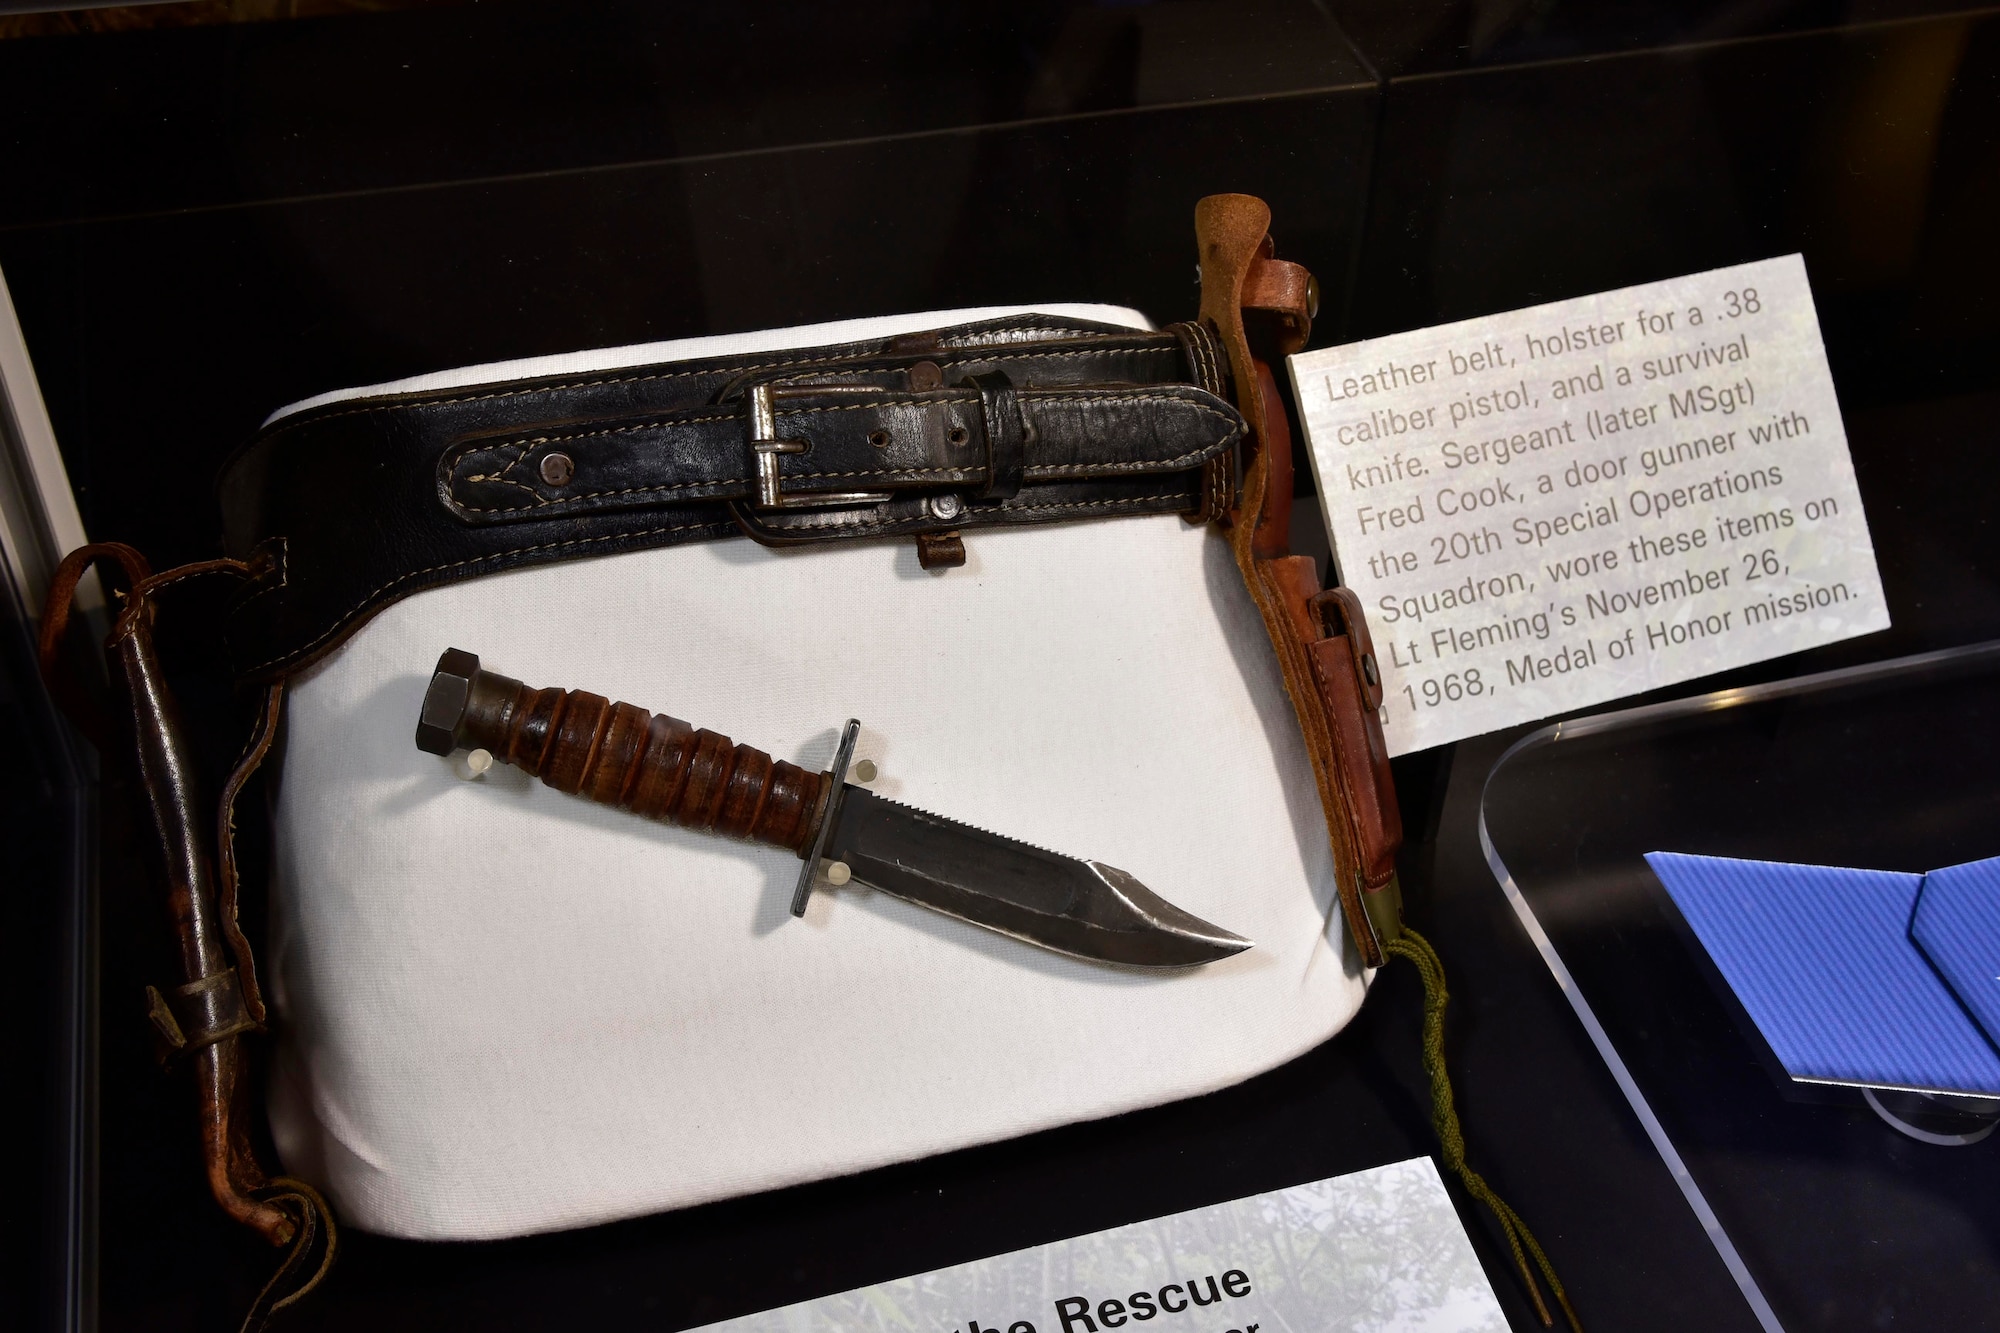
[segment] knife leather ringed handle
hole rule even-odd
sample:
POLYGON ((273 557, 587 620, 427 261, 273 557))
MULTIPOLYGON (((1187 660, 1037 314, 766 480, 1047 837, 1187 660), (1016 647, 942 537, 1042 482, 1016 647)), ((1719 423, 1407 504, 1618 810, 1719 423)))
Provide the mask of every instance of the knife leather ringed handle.
POLYGON ((831 775, 810 772, 715 732, 589 692, 534 687, 480 667, 476 656, 453 648, 442 656, 427 693, 417 732, 417 746, 437 754, 483 747, 497 760, 524 769, 555 789, 649 818, 705 832, 782 847, 803 856, 823 813, 831 775))

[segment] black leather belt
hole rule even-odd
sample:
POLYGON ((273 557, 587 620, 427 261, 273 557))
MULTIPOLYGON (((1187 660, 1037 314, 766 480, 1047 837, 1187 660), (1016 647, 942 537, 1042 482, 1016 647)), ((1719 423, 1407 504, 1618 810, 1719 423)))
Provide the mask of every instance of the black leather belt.
POLYGON ((258 568, 230 611, 230 652, 245 678, 280 677, 331 648, 381 606, 420 589, 526 565, 745 534, 769 544, 912 535, 927 566, 963 561, 963 530, 1114 515, 1180 513, 1206 520, 1226 509, 1243 419, 1230 401, 1226 365, 1206 327, 1187 323, 1154 333, 1031 315, 862 343, 338 402, 279 419, 230 459, 219 483, 228 552, 258 568))

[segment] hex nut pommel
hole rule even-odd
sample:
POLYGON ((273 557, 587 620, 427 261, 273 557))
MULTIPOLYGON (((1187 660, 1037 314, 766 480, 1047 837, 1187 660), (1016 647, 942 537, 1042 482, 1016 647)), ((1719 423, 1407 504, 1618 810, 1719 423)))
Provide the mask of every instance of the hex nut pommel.
POLYGON ((439 659, 423 701, 415 736, 416 747, 426 752, 448 756, 458 748, 457 731, 464 718, 474 678, 479 674, 480 662, 476 654, 453 648, 445 651, 439 659))
POLYGON ((477 654, 453 648, 442 653, 423 701, 415 736, 418 749, 445 757, 458 750, 487 742, 469 734, 476 713, 497 713, 503 721, 522 686, 518 681, 482 670, 477 654))

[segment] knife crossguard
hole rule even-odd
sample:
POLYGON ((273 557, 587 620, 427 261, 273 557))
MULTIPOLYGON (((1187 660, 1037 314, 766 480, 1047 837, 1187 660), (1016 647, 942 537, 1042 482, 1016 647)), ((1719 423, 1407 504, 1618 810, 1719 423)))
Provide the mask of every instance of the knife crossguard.
POLYGON ((522 768, 557 790, 663 822, 781 847, 805 857, 825 819, 827 801, 837 786, 832 773, 812 773, 712 731, 695 729, 681 720, 587 692, 531 688, 518 680, 481 669, 477 655, 454 648, 443 653, 426 694, 416 734, 418 748, 445 756, 459 749, 485 749, 498 761, 522 768))

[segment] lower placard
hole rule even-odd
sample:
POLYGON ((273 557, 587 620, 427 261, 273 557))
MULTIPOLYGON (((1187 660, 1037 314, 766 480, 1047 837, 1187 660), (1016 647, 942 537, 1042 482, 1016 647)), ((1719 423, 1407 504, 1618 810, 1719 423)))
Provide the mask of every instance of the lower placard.
POLYGON ((1384 731, 1392 755, 1409 752, 1884 628, 1888 613, 1804 266, 1796 254, 1298 355, 1289 361, 1339 571, 1365 605, 1384 680, 1384 731))
POLYGON ((862 1329, 927 1330, 933 1333, 1118 1333, 1291 1333, 1422 1329, 1429 1333, 1505 1333, 1505 1319, 1430 1159, 1420 1158, 962 1264, 708 1326, 733 1333, 851 1333, 862 1329))

